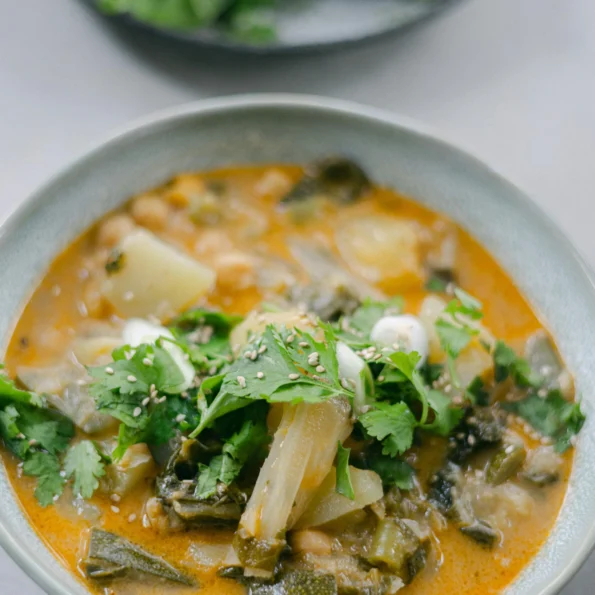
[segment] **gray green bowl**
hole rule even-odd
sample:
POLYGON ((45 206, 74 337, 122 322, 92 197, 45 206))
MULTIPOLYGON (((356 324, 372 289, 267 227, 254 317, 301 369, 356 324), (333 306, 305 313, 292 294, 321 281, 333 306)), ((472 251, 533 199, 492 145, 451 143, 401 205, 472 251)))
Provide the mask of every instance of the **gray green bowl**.
MULTIPOLYGON (((306 162, 323 155, 345 153, 357 158, 378 183, 393 187, 433 209, 445 213, 471 232, 501 263, 523 291, 555 337, 560 350, 575 378, 588 418, 579 439, 570 485, 559 519, 543 549, 507 591, 509 595, 550 595, 559 591, 587 557, 595 541, 595 442, 594 438, 595 368, 591 362, 595 332, 595 291, 589 270, 566 238, 523 193, 481 162, 406 119, 351 103, 306 96, 262 95, 210 100, 175 108, 135 123, 81 157, 28 199, 2 227, 0 238, 0 269, 6 282, 0 286, 0 333, 5 347, 24 304, 54 257, 97 219, 133 194, 161 183, 178 171, 214 168, 223 165, 280 162, 306 162)), ((59 564, 29 525, 0 466, 0 544, 29 575, 51 595, 72 595, 86 593, 84 586, 59 564)))

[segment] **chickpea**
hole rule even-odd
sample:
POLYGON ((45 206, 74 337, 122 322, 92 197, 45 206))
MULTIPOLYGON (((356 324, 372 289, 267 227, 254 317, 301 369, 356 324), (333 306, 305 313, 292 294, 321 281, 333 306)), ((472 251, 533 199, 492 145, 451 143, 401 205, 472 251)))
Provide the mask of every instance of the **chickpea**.
POLYGON ((135 224, 133 220, 129 215, 120 213, 110 217, 102 223, 98 231, 97 240, 98 244, 102 247, 106 247, 111 248, 118 244, 123 238, 134 230, 135 224))
POLYGON ((214 263, 217 275, 217 282, 219 286, 228 289, 244 289, 254 284, 255 280, 255 263, 251 257, 239 251, 233 251, 224 253, 217 257, 214 263))
POLYGON ((171 186, 166 192, 165 199, 173 206, 177 208, 184 208, 189 206, 193 196, 205 194, 206 190, 206 184, 202 179, 194 175, 180 175, 172 182, 171 186))
POLYGON ((286 194, 291 189, 292 181, 290 177, 279 169, 273 168, 267 170, 258 181, 255 186, 255 191, 258 196, 265 198, 279 198, 286 194))
POLYGON ((134 199, 130 208, 131 215, 138 224, 154 231, 161 230, 166 227, 169 214, 169 207, 165 202, 156 196, 144 195, 134 199))

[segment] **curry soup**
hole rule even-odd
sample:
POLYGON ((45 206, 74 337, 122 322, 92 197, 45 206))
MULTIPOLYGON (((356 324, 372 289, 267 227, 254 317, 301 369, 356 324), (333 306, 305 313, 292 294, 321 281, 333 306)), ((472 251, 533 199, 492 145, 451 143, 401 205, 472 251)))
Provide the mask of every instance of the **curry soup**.
POLYGON ((94 593, 126 595, 213 593, 340 594, 500 593, 539 550, 558 516, 572 462, 572 444, 585 419, 574 399, 573 383, 547 333, 511 280, 475 240, 442 216, 371 182, 354 162, 331 157, 304 168, 291 166, 249 167, 179 175, 161 187, 138 196, 99 222, 56 259, 19 319, 8 350, 0 394, 1 453, 18 498, 33 527, 60 560, 94 593))

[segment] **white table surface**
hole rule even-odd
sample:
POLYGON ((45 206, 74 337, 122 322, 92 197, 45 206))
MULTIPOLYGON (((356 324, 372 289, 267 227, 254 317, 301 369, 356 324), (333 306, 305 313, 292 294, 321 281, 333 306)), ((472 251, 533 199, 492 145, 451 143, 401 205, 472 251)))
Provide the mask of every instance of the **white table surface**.
MULTIPOLYGON (((389 109, 426 122, 488 162, 532 196, 557 221, 591 263, 595 266, 595 191, 595 2, 588 0, 468 0, 443 17, 401 38, 391 38, 332 54, 267 58, 244 58, 185 51, 145 36, 113 29, 74 0, 3 1, 0 37, 0 218, 4 218, 41 182, 88 146, 128 120, 157 109, 203 97, 250 92, 301 92, 341 97, 389 109)), ((9 594, 39 595, 43 592, 0 550, 0 592, 9 594)), ((595 556, 564 591, 564 595, 594 594, 595 556)))

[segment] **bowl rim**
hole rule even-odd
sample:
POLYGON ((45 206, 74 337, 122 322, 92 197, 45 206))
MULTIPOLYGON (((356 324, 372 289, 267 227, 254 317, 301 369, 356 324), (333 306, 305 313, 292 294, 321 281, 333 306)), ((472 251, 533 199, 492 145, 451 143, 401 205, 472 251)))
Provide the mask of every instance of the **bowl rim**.
MULTIPOLYGON (((595 274, 578 250, 547 213, 525 193, 490 164, 476 157, 458 143, 451 142, 441 132, 415 119, 378 108, 352 101, 307 94, 279 93, 260 93, 236 95, 199 100, 162 109, 136 119, 116 129, 72 158, 16 207, 0 225, 0 249, 6 249, 8 231, 17 230, 36 208, 50 188, 73 170, 83 166, 121 142, 189 117, 210 115, 245 109, 289 108, 339 114, 397 130, 402 129, 422 139, 439 145, 487 172, 516 192, 515 200, 523 204, 538 222, 578 265, 584 274, 593 300, 595 303, 595 274)), ((13 536, 3 520, 3 515, 0 510, 0 545, 15 563, 40 587, 53 595, 71 595, 70 591, 54 576, 46 573, 30 554, 25 543, 13 536)), ((585 562, 595 545, 595 518, 569 563, 561 570, 556 578, 540 591, 538 595, 553 595, 559 592, 585 562)), ((522 569, 530 567, 533 560, 522 569)))

